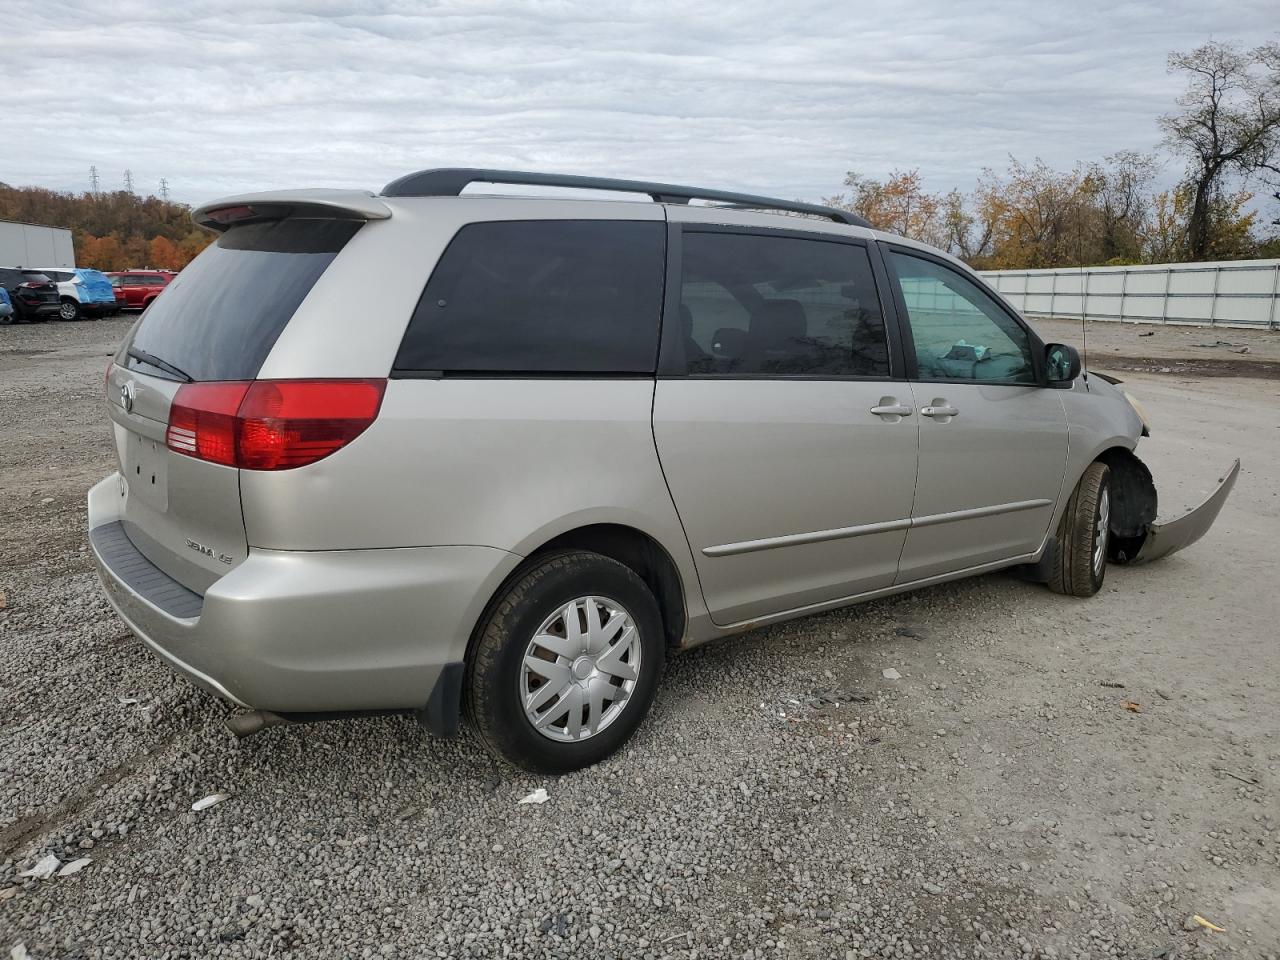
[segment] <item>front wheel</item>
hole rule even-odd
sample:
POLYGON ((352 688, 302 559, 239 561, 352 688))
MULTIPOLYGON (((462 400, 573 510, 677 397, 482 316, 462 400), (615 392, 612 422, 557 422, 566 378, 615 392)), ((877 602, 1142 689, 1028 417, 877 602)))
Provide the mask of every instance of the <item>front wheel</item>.
POLYGON ((78 303, 72 300, 63 300, 59 307, 58 315, 61 320, 66 321, 73 321, 79 319, 81 314, 80 308, 78 303))
POLYGON ((538 557, 506 587, 487 610, 470 664, 466 692, 466 713, 485 745, 494 754, 514 764, 541 773, 563 773, 599 762, 617 750, 635 731, 652 703, 664 662, 665 646, 660 611, 652 592, 632 569, 610 558, 583 550, 538 557))
POLYGON ((1057 547, 1048 585, 1054 592, 1081 597, 1091 597, 1101 589, 1105 576, 1111 507, 1109 467, 1094 461, 1085 471, 1068 501, 1058 528, 1057 547))

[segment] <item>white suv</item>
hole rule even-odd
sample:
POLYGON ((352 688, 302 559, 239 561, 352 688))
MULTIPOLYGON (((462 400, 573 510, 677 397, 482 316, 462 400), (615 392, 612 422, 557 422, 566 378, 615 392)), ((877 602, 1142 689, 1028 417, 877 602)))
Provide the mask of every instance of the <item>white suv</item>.
POLYGON ((196 219, 220 234, 138 321, 109 368, 106 394, 120 469, 89 492, 90 539, 110 601, 140 637, 179 671, 250 712, 232 722, 244 734, 274 723, 389 710, 414 710, 435 733, 453 733, 463 712, 497 754, 538 770, 570 770, 606 757, 636 729, 650 704, 669 652, 776 621, 1003 567, 1018 566, 1062 593, 1088 597, 1101 586, 1107 562, 1167 554, 1203 534, 1230 489, 1234 471, 1201 511, 1160 527, 1150 473, 1132 451, 1146 427, 1126 395, 1100 376, 1082 376, 1074 349, 1046 344, 964 264, 924 245, 875 231, 847 212, 766 198, 668 185, 480 170, 433 170, 402 178, 376 194, 314 190, 238 196, 197 209, 196 219), (623 190, 658 202, 459 195, 475 181, 623 190))

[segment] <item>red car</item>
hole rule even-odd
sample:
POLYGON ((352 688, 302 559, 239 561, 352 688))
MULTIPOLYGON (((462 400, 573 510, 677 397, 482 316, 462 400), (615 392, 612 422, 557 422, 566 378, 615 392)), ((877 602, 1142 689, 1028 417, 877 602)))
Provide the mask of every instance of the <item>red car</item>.
POLYGON ((175 272, 162 270, 129 270, 106 273, 114 289, 117 304, 126 309, 145 309, 176 275, 175 272))

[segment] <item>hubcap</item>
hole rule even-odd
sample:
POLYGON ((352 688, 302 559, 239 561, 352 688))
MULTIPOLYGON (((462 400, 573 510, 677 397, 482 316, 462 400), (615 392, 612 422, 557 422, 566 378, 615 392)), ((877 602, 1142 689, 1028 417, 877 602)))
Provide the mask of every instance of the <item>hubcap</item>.
POLYGON ((1101 575, 1106 559, 1107 545, 1109 534, 1109 517, 1110 511, 1109 488, 1104 486, 1100 493, 1098 507, 1098 515, 1093 554, 1093 564, 1095 576, 1101 575))
POLYGON ((641 662, 641 638, 632 618, 622 605, 606 597, 582 597, 565 604, 547 617, 527 645, 522 664, 519 691, 527 719, 544 737, 563 742, 582 741, 602 731, 622 713, 637 684, 641 662))
POLYGON ((71 303, 63 303, 60 308, 60 314, 63 319, 73 319, 77 310, 71 303))

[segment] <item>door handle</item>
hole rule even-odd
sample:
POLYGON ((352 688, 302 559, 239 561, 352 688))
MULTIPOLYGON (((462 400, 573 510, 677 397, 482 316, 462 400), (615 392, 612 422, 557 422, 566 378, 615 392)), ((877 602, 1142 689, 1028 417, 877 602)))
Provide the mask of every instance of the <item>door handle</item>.
POLYGON ((946 422, 959 414, 959 410, 943 398, 936 398, 931 404, 920 408, 920 415, 946 422))
POLYGON ((902 417, 911 415, 913 411, 912 406, 900 403, 896 397, 884 396, 877 405, 870 408, 871 413, 881 417, 890 422, 897 422, 902 417))

